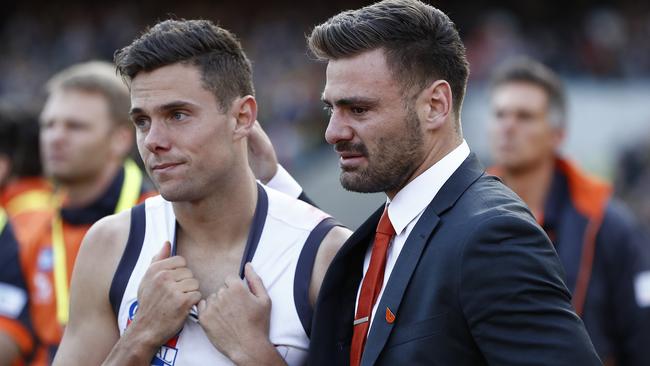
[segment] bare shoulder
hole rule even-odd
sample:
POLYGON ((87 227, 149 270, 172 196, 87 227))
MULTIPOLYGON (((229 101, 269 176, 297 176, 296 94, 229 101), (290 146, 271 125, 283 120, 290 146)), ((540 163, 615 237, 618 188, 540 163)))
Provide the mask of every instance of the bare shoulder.
POLYGON ((127 242, 130 228, 130 220, 131 214, 129 209, 120 213, 105 217, 96 222, 88 231, 84 237, 75 265, 75 272, 82 271, 89 273, 95 273, 100 281, 104 282, 113 275, 127 242))
POLYGON ((127 242, 130 228, 130 224, 131 214, 129 209, 120 213, 104 217, 98 221, 89 229, 84 238, 82 244, 81 251, 98 252, 104 253, 104 256, 116 253, 122 253, 127 242))
POLYGON ((336 226, 326 235, 321 244, 316 259, 316 265, 322 264, 323 265, 328 266, 338 251, 352 234, 352 231, 344 227, 336 226))
POLYGON ((353 232, 346 228, 337 226, 337 227, 332 228, 322 241, 317 253, 312 273, 309 295, 311 304, 314 304, 319 292, 321 284, 329 266, 335 256, 346 241, 351 235, 353 232))

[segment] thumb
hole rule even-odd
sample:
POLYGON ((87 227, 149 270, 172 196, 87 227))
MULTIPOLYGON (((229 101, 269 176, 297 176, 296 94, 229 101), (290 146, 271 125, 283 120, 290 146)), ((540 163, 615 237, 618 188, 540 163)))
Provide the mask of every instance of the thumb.
POLYGON ((265 288, 262 280, 256 273, 253 268, 251 262, 245 264, 245 278, 247 281, 249 288, 253 294, 257 297, 268 296, 267 292, 265 288))
POLYGON ((157 254, 153 256, 152 261, 152 263, 155 262, 162 260, 169 257, 171 253, 171 244, 169 241, 165 241, 161 249, 157 254))

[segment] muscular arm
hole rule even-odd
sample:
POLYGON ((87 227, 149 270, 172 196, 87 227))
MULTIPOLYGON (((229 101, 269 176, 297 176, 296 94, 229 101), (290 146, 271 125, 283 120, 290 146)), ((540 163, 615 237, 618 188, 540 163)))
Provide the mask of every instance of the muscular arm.
POLYGON ((109 291, 113 275, 125 246, 128 237, 130 217, 130 211, 126 211, 117 215, 106 217, 95 224, 88 232, 83 241, 75 264, 71 282, 70 312, 69 323, 66 327, 62 341, 55 358, 54 365, 60 366, 89 365, 100 365, 120 337, 116 319, 109 301, 109 291))
POLYGON ((523 364, 584 365, 601 365, 582 322, 573 311, 569 293, 563 281, 563 271, 552 245, 539 227, 530 220, 514 215, 500 215, 486 220, 478 224, 465 242, 460 265, 459 288, 459 302, 473 337, 488 364, 502 365, 523 364))

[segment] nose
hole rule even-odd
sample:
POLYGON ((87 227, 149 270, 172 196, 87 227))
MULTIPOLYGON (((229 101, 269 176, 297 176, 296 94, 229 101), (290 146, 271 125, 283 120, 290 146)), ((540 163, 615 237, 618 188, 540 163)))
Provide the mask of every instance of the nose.
POLYGON ((354 131, 348 124, 342 116, 335 109, 330 117, 330 118, 325 134, 325 139, 329 144, 334 145, 341 141, 348 141, 353 139, 354 135, 354 131))
POLYGON ((169 132, 167 126, 163 123, 152 120, 148 129, 143 137, 143 143, 146 149, 153 153, 157 153, 163 151, 169 150, 171 141, 169 137, 169 132))
POLYGON ((63 123, 58 123, 55 121, 50 121, 40 127, 40 140, 41 146, 45 148, 50 147, 53 145, 59 145, 63 143, 66 135, 65 131, 65 127, 63 123))
POLYGON ((502 133, 508 134, 512 133, 513 129, 517 126, 517 120, 513 114, 511 113, 498 112, 494 114, 492 120, 492 127, 493 129, 502 133))

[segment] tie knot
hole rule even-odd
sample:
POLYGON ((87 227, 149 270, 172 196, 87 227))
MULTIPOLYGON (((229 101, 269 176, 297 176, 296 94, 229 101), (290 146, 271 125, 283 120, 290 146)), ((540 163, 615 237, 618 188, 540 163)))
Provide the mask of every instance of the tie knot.
POLYGON ((386 207, 380 219, 379 223, 375 232, 385 234, 391 236, 395 235, 395 231, 391 222, 388 215, 388 211, 386 207))

